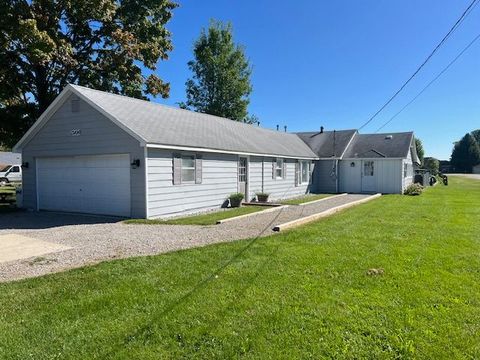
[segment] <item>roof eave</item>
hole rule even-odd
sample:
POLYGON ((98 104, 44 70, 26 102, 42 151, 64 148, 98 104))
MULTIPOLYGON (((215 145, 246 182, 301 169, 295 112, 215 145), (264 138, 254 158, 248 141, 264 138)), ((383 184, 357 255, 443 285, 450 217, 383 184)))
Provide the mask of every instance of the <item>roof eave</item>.
POLYGON ((221 153, 225 154, 244 155, 250 156, 269 157, 273 157, 293 159, 299 159, 318 160, 319 158, 315 156, 297 155, 272 154, 241 151, 236 151, 219 149, 199 147, 171 145, 167 144, 146 143, 144 146, 148 148, 166 149, 175 150, 179 150, 197 152, 221 153))

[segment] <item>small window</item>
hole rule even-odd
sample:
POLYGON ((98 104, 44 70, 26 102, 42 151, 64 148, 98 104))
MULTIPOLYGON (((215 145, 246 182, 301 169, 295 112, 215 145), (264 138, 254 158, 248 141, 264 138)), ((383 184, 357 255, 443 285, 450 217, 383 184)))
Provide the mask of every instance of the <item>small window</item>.
POLYGON ((276 161, 275 171, 275 175, 276 179, 283 179, 284 175, 284 159, 280 158, 277 158, 276 161))
POLYGON ((246 182, 247 180, 247 158, 242 157, 241 156, 239 160, 238 171, 238 181, 242 183, 246 182))
POLYGON ((408 164, 405 163, 404 166, 404 177, 407 177, 408 175, 408 164))
POLYGON ((193 183, 195 180, 195 156, 193 155, 189 155, 185 156, 184 154, 181 159, 181 182, 184 183, 193 183))
POLYGON ((10 169, 10 173, 19 173, 20 171, 19 167, 17 166, 13 166, 11 170, 10 169))
POLYGON ((374 176, 374 162, 372 161, 365 161, 364 164, 364 176, 374 176))
POLYGON ((301 174, 301 183, 304 184, 309 182, 309 174, 310 176, 309 169, 309 162, 307 161, 301 161, 300 166, 301 164, 301 170, 300 168, 301 174))
POLYGON ((79 112, 80 104, 80 100, 78 99, 72 99, 71 102, 71 111, 74 112, 79 112))

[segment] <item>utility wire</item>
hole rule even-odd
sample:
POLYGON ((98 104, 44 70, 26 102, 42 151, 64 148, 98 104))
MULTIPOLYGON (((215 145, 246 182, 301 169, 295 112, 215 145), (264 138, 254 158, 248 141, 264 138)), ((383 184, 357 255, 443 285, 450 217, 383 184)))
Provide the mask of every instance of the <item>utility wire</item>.
POLYGON ((370 123, 374 119, 378 116, 379 113, 385 109, 421 70, 450 36, 460 25, 473 9, 477 4, 477 0, 473 0, 455 23, 443 38, 437 45, 434 49, 417 69, 409 78, 389 99, 381 108, 362 125, 359 129, 360 130, 370 123))
POLYGON ((377 133, 392 121, 410 105, 427 90, 430 86, 448 70, 466 51, 480 38, 480 34, 478 34, 452 61, 432 80, 428 84, 411 100, 394 115, 374 132, 377 133))

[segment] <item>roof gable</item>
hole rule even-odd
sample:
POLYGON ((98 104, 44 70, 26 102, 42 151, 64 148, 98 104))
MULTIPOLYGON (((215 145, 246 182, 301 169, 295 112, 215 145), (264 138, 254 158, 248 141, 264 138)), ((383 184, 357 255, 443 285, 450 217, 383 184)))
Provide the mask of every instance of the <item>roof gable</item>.
POLYGON ((295 133, 321 158, 341 158, 352 139, 358 131, 356 130, 340 130, 338 131, 310 132, 303 132, 295 133))
POLYGON ((270 130, 227 119, 166 106, 155 103, 99 91, 75 85, 68 85, 16 146, 19 149, 42 125, 54 111, 60 101, 64 101, 69 93, 74 93, 84 100, 123 129, 139 140, 142 145, 153 144, 167 146, 180 146, 210 150, 277 156, 281 156, 305 158, 316 158, 315 153, 299 138, 294 134, 270 130))
POLYGON ((411 146, 413 137, 413 132, 406 132, 404 133, 378 134, 357 134, 354 138, 344 155, 344 158, 406 158, 411 150, 411 146))

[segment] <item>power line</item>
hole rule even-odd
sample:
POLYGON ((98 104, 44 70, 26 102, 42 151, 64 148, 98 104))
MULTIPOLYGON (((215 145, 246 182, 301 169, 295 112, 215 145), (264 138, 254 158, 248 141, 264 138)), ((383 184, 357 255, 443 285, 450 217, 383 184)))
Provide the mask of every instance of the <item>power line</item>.
POLYGON ((379 113, 385 109, 421 70, 450 36, 460 25, 464 20, 470 13, 477 4, 477 0, 473 0, 455 23, 443 38, 437 45, 434 49, 417 69, 401 87, 389 99, 382 107, 361 126, 359 127, 359 131, 360 130, 370 123, 374 119, 378 116, 379 113))
POLYGON ((480 34, 478 34, 452 61, 432 80, 428 84, 411 100, 394 115, 374 132, 377 133, 392 121, 410 105, 427 90, 430 86, 448 70, 466 51, 480 38, 480 34))

